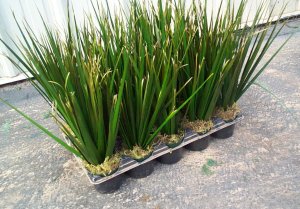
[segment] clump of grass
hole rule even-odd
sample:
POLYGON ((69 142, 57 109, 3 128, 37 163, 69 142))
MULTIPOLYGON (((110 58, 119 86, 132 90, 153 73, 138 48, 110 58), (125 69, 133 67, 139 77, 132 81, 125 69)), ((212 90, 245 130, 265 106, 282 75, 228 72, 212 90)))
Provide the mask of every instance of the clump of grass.
MULTIPOLYGON (((270 10, 270 15, 266 16, 266 10, 268 9, 266 1, 260 5, 255 13, 252 23, 247 20, 245 24, 242 22, 242 18, 245 14, 245 7, 248 1, 241 1, 240 5, 237 10, 228 8, 230 12, 228 17, 230 20, 229 24, 231 24, 234 29, 230 36, 231 36, 229 44, 232 47, 227 47, 227 53, 231 55, 228 59, 232 60, 232 64, 229 68, 228 72, 224 79, 218 103, 219 111, 224 110, 223 116, 234 109, 236 103, 255 81, 263 72, 271 61, 273 60, 278 53, 287 42, 289 38, 262 64, 261 64, 264 57, 270 47, 283 28, 285 24, 280 24, 279 20, 284 12, 284 7, 276 22, 272 22, 272 12, 274 8, 270 10), (259 25, 263 19, 266 19, 266 23, 262 25, 259 25), (236 16, 232 15, 236 12, 236 16)), ((235 117, 235 114, 231 115, 235 117)))
MULTIPOLYGON (((125 59, 122 47, 116 47, 113 43, 113 37, 108 34, 114 34, 114 28, 109 22, 109 15, 103 15, 99 20, 100 29, 97 29, 91 21, 85 23, 82 29, 78 27, 75 17, 68 16, 68 27, 62 37, 56 31, 52 30, 44 23, 44 34, 40 40, 32 31, 29 25, 24 25, 24 29, 17 23, 24 41, 20 44, 15 43, 19 50, 18 52, 15 51, 1 40, 21 64, 19 65, 15 63, 18 68, 23 71, 27 71, 34 76, 35 80, 30 80, 32 84, 53 108, 55 119, 72 145, 69 145, 28 116, 11 105, 7 104, 16 110, 27 119, 68 150, 78 156, 91 165, 97 166, 101 164, 111 162, 110 158, 114 153, 115 143, 118 131, 119 119, 123 91, 125 83, 125 78, 128 71, 128 67, 122 67, 122 72, 120 72, 120 60, 125 59), (75 24, 75 32, 71 31, 71 17, 75 24), (118 76, 120 82, 116 83, 115 81, 118 76)), ((99 167, 106 167, 106 164, 99 167)))
POLYGON ((196 129, 200 132, 207 131, 207 129, 212 127, 212 123, 211 119, 218 100, 223 81, 233 61, 226 59, 231 56, 227 52, 227 48, 230 42, 230 36, 234 29, 227 18, 230 11, 226 10, 225 14, 221 13, 222 4, 218 9, 216 20, 207 16, 207 3, 202 4, 200 1, 193 1, 193 2, 190 12, 185 21, 185 26, 188 30, 185 35, 181 49, 187 49, 187 55, 183 59, 184 67, 179 80, 182 85, 191 78, 191 80, 181 94, 180 97, 183 100, 189 95, 210 76, 212 75, 212 77, 203 87, 196 96, 191 99, 185 111, 186 118, 191 122, 185 124, 186 127, 196 129), (205 124, 211 124, 208 126, 205 124))
POLYGON ((191 94, 180 103, 177 103, 178 88, 177 77, 179 70, 182 66, 178 55, 179 47, 186 29, 181 24, 180 18, 183 18, 173 10, 168 0, 165 5, 159 0, 157 6, 157 11, 150 2, 150 11, 136 1, 133 1, 132 7, 128 23, 128 34, 126 38, 129 44, 126 48, 129 55, 129 60, 128 64, 130 73, 127 75, 122 105, 123 111, 121 115, 120 134, 128 149, 132 149, 137 146, 145 150, 154 143, 152 142, 161 131, 164 134, 177 134, 178 128, 175 116, 196 94, 204 85, 199 85, 191 94), (172 19, 172 12, 176 13, 172 19))
POLYGON ((53 117, 69 141, 69 145, 30 117, 2 99, 0 100, 11 107, 69 151, 81 158, 89 171, 101 175, 109 175, 115 170, 120 161, 116 154, 116 137, 120 135, 126 148, 125 154, 137 160, 145 158, 152 152, 154 140, 160 133, 165 144, 176 144, 180 139, 182 128, 190 128, 204 134, 214 126, 211 120, 214 112, 227 121, 235 117, 239 110, 235 104, 238 100, 253 83, 283 46, 286 42, 281 46, 261 68, 257 69, 263 57, 283 27, 276 23, 271 26, 271 16, 268 17, 266 24, 258 28, 256 26, 264 17, 265 7, 260 6, 251 25, 243 27, 242 18, 245 13, 246 1, 242 0, 236 11, 229 3, 225 12, 221 12, 222 4, 218 9, 216 18, 208 17, 207 4, 195 0, 187 11, 183 0, 165 2, 158 0, 156 7, 150 2, 146 5, 134 0, 130 3, 129 17, 121 13, 112 19, 109 8, 106 13, 99 4, 93 5, 96 20, 94 23, 89 17, 81 29, 77 24, 76 18, 68 16, 68 27, 63 35, 51 29, 44 22, 44 35, 40 38, 34 33, 28 24, 22 26, 17 22, 23 40, 21 44, 15 43, 17 51, 0 39, 20 64, 15 63, 13 59, 9 58, 22 72, 28 71, 35 79, 29 81, 53 108, 53 117), (182 122, 181 118, 187 119, 182 122))
MULTIPOLYGON (((169 88, 166 101, 167 101, 160 112, 158 119, 158 124, 163 122, 166 117, 178 107, 184 101, 179 101, 179 96, 182 91, 191 80, 192 79, 187 80, 182 86, 179 80, 179 75, 185 66, 182 63, 186 55, 187 57, 188 45, 182 52, 182 45, 186 35, 187 29, 185 26, 185 22, 189 14, 185 12, 184 2, 180 0, 176 5, 175 1, 173 5, 167 3, 165 7, 165 11, 156 18, 158 20, 162 20, 163 13, 167 17, 165 22, 169 23, 164 27, 158 27, 161 34, 165 34, 170 43, 167 50, 170 51, 172 62, 172 67, 170 76, 174 77, 173 78, 171 84, 168 88, 169 88), (171 20, 173 19, 173 24, 172 24, 171 20), (173 16, 173 18, 169 18, 173 16)), ((183 135, 183 131, 181 125, 181 119, 182 115, 180 112, 179 114, 170 119, 166 124, 161 130, 160 140, 164 143, 169 146, 173 146, 178 144, 182 139, 183 135)), ((162 9, 159 10, 162 12, 162 9)))

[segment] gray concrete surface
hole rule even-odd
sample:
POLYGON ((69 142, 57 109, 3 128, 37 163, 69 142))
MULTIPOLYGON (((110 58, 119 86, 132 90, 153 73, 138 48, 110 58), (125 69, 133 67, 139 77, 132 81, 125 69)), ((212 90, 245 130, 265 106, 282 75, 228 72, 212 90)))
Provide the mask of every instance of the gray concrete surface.
MULTIPOLYGON (((15 112, 0 103, 0 208, 137 208, 153 208, 157 209, 170 208, 293 208, 300 209, 300 137, 299 124, 295 121, 300 119, 300 32, 296 32, 293 37, 271 64, 259 80, 280 98, 290 110, 285 108, 273 97, 255 85, 243 96, 240 102, 245 119, 237 125, 234 136, 226 140, 213 140, 208 149, 202 152, 185 152, 184 158, 178 163, 174 165, 162 165, 157 162, 154 174, 144 179, 136 180, 128 178, 120 190, 114 193, 105 195, 97 193, 84 175, 71 154, 67 152, 31 125, 15 112)), ((43 100, 27 82, 18 85, 8 86, 0 89, 0 97, 6 99, 59 135, 57 127, 48 116, 49 108, 43 100)), ((277 38, 273 47, 266 57, 270 56, 279 45, 288 37, 291 32, 300 31, 293 26, 299 26, 299 20, 294 20, 288 24, 281 36, 277 38)))

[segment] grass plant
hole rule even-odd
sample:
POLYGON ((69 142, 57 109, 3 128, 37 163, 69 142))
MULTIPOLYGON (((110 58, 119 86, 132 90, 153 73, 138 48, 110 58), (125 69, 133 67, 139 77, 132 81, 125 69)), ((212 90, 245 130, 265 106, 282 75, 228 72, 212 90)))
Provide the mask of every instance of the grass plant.
POLYGON ((184 70, 179 75, 181 84, 185 83, 188 79, 192 79, 183 91, 180 97, 182 101, 189 96, 194 90, 206 80, 208 76, 213 75, 211 79, 207 82, 195 97, 193 97, 187 107, 185 112, 186 118, 183 123, 184 128, 190 128, 202 133, 208 131, 213 125, 211 119, 219 97, 223 81, 233 63, 228 52, 228 47, 230 47, 231 39, 231 35, 235 29, 230 23, 230 10, 226 8, 225 12, 221 12, 222 4, 218 7, 216 18, 210 17, 208 16, 207 1, 203 4, 199 1, 195 1, 194 0, 184 23, 187 30, 181 47, 183 52, 187 48, 187 56, 183 57, 184 70))
POLYGON ((231 8, 229 14, 230 24, 233 25, 234 31, 231 35, 230 45, 233 47, 227 47, 230 55, 229 59, 233 60, 233 63, 224 79, 218 103, 217 114, 225 119, 230 119, 230 115, 233 120, 238 113, 239 109, 236 104, 236 103, 241 97, 264 71, 268 65, 275 57, 282 48, 287 42, 289 38, 277 49, 272 54, 270 57, 263 61, 264 55, 268 52, 270 47, 283 28, 285 24, 279 24, 284 10, 284 8, 276 21, 273 21, 272 15, 274 7, 270 11, 269 15, 265 15, 268 8, 266 2, 263 2, 256 11, 252 23, 247 18, 246 23, 242 23, 242 17, 245 16, 245 7, 248 1, 242 1, 238 9, 231 8), (261 24, 264 20, 265 24, 261 24))
POLYGON ((186 9, 185 1, 168 0, 164 2, 160 0, 155 5, 150 1, 142 2, 130 0, 129 16, 122 12, 112 17, 109 7, 106 12, 99 3, 93 5, 95 20, 88 16, 82 26, 78 25, 75 17, 68 14, 68 25, 63 35, 50 28, 44 21, 44 36, 38 37, 27 23, 21 24, 16 20, 21 34, 21 43, 15 43, 17 51, 0 39, 15 59, 8 57, 17 68, 32 75, 35 79, 29 79, 32 84, 53 109, 52 116, 68 139, 70 144, 61 139, 33 119, 4 100, 0 100, 15 110, 65 148, 82 159, 86 168, 95 174, 108 175, 116 170, 120 161, 120 154, 116 152, 116 141, 119 134, 126 149, 124 153, 135 159, 147 157, 153 150, 152 146, 156 137, 160 136, 166 144, 177 144, 182 136, 182 128, 191 128, 204 134, 213 126, 211 119, 215 110, 219 116, 229 120, 235 117, 238 109, 236 103, 255 81, 285 44, 285 41, 260 68, 264 56, 284 26, 277 21, 273 24, 271 15, 265 16, 266 7, 263 3, 256 12, 252 23, 243 24, 241 17, 245 16, 246 0, 242 0, 238 7, 232 7, 231 2, 227 4, 223 12, 224 1, 216 11, 216 16, 208 16, 207 1, 194 0, 190 8, 186 9), (257 27, 265 17, 266 23, 257 27))
MULTIPOLYGON (((48 102, 54 110, 53 116, 72 145, 67 144, 52 133, 47 130, 31 118, 10 105, 32 123, 42 130, 48 135, 62 145, 69 151, 75 154, 88 163, 94 165, 100 165, 114 155, 115 142, 117 137, 123 90, 128 71, 128 66, 124 66, 121 73, 119 64, 121 59, 127 61, 124 52, 123 47, 117 48, 114 43, 110 35, 115 32, 108 20, 108 16, 103 15, 98 22, 101 27, 98 30, 91 21, 86 22, 82 29, 78 27, 75 17, 68 17, 68 27, 63 36, 52 30, 44 23, 45 33, 40 40, 32 31, 28 24, 24 24, 24 28, 17 22, 23 39, 21 44, 15 43, 19 50, 16 52, 2 40, 2 42, 13 54, 20 64, 14 63, 23 72, 27 71, 36 78, 30 82, 37 90, 48 102), (71 28, 71 18, 74 18, 74 32, 71 28), (120 75, 120 82, 116 84, 115 80, 120 75)), ((9 58, 13 63, 13 59, 9 58)))
POLYGON ((197 93, 201 89, 203 85, 199 85, 185 100, 178 104, 176 100, 178 85, 178 72, 182 66, 181 61, 178 56, 179 47, 186 29, 181 24, 181 17, 172 9, 172 5, 168 0, 164 6, 161 0, 159 0, 156 8, 150 3, 150 10, 143 6, 137 1, 133 1, 132 7, 129 19, 127 42, 131 45, 126 47, 129 51, 130 56, 128 65, 131 73, 127 75, 122 106, 124 110, 121 115, 120 134, 128 149, 131 150, 137 146, 145 150, 149 150, 152 145, 155 138, 162 130, 167 131, 172 129, 169 133, 175 130, 174 121, 174 117, 197 93), (175 15, 171 16, 174 11, 175 15))

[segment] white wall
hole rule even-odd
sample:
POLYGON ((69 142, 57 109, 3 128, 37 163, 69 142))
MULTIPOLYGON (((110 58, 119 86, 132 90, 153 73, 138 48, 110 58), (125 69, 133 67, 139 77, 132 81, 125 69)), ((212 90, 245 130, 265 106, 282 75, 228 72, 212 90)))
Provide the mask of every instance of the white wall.
MULTIPOLYGON (((28 23, 36 33, 40 33, 42 28, 42 23, 38 10, 49 25, 63 31, 66 25, 67 5, 67 0, 0 0, 0 36, 12 47, 13 43, 10 39, 11 36, 15 41, 20 34, 14 21, 12 10, 19 21, 26 20, 28 23)), ((300 13, 300 0, 265 0, 269 7, 270 8, 266 11, 266 15, 270 14, 271 8, 275 7, 273 14, 275 16, 279 14, 283 5, 287 4, 285 14, 300 13)), ((19 73, 2 54, 9 54, 7 50, 0 44, 0 79, 13 77, 19 74, 19 73)), ((92 3, 88 0, 70 0, 71 7, 76 15, 77 20, 79 24, 83 22, 85 13, 92 13, 92 3)), ((128 10, 128 6, 129 0, 108 0, 109 6, 112 10, 112 16, 115 12, 119 12, 120 6, 128 10)), ((246 14, 249 12, 249 21, 252 18, 256 9, 264 0, 248 0, 249 3, 246 9, 246 14)), ((216 9, 221 1, 222 0, 207 0, 208 4, 208 8, 212 10, 216 9)), ((240 0, 231 0, 231 3, 235 5, 239 5, 240 0)), ((191 4, 192 0, 185 0, 187 6, 191 4)), ((106 5, 105 0, 98 0, 100 2, 106 5)), ((97 0, 91 0, 96 5, 97 0)), ((152 0, 155 5, 156 0, 152 0)), ((246 20, 246 15, 243 19, 246 20)))
MULTIPOLYGON (((18 39, 21 35, 19 31, 13 15, 14 13, 21 26, 25 20, 29 24, 33 31, 37 34, 41 33, 42 24, 43 24, 39 14, 41 14, 45 20, 47 22, 55 27, 59 28, 63 28, 62 22, 63 24, 65 17, 63 12, 61 4, 61 0, 0 0, 0 35, 7 44, 14 49, 16 49, 14 42, 18 42, 18 39)), ((6 48, 1 44, 0 47, 0 78, 13 77, 21 73, 5 58, 4 54, 9 56, 10 54, 6 48)))

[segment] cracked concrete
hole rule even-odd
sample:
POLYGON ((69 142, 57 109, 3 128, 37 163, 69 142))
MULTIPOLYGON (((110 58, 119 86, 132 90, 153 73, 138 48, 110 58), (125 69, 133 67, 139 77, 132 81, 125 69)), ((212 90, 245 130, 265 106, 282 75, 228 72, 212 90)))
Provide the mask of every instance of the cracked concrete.
MULTIPOLYGON (((299 129, 300 109, 300 31, 294 27, 300 25, 300 20, 292 20, 277 39, 266 57, 270 56, 283 41, 288 37, 291 32, 296 33, 258 80, 266 86, 284 102, 279 102, 274 97, 257 86, 252 86, 239 102, 245 116, 244 120, 237 125, 234 136, 225 140, 213 140, 208 148, 202 152, 192 152, 186 151, 183 159, 175 165, 164 165, 157 163, 153 174, 147 178, 137 180, 128 178, 120 189, 116 193, 104 195, 97 193, 82 172, 72 155, 66 151, 31 125, 15 112, 2 104, 0 106, 0 208, 137 208, 154 208, 158 209, 169 208, 296 208, 300 207, 300 133, 299 129), (208 161, 214 162, 212 166, 207 167, 208 161), (283 104, 291 109, 283 108, 283 104)), ((49 107, 31 86, 26 82, 21 84, 9 86, 0 89, 0 97, 6 99, 59 135, 59 131, 52 119, 48 117, 49 107)))

